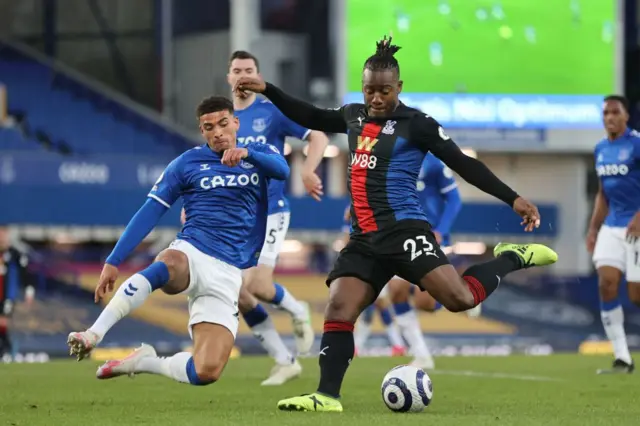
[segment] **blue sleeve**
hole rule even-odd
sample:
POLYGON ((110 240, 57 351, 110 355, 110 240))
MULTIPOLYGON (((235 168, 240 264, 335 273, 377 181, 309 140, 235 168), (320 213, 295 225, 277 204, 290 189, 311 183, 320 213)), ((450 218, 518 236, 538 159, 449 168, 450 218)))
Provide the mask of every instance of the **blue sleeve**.
POLYGON ((281 135, 284 137, 288 136, 303 140, 307 138, 311 130, 300 125, 291 120, 278 111, 279 113, 279 126, 281 130, 281 135))
POLYGON ((170 208, 173 203, 175 203, 182 193, 182 181, 178 163, 180 158, 180 157, 171 162, 160 176, 147 196, 153 199, 167 208, 170 208))
POLYGON ((455 220, 461 209, 462 205, 461 199, 456 181, 451 170, 442 163, 440 163, 441 167, 438 171, 438 188, 441 195, 445 201, 444 210, 436 228, 437 231, 443 235, 448 235, 455 220))
POLYGON ((153 229, 163 215, 169 209, 161 202, 155 198, 147 200, 130 221, 121 237, 120 237, 113 250, 105 262, 114 266, 119 266, 153 229))
POLYGON ((438 162, 440 166, 437 172, 437 183, 440 194, 445 194, 450 191, 457 188, 457 183, 453 174, 450 168, 449 168, 441 162, 438 162))
POLYGON ((442 196, 445 198, 445 204, 444 209, 436 230, 443 235, 447 235, 450 234, 453 224, 462 207, 462 203, 458 188, 454 188, 442 196))
POLYGON ((286 160, 284 157, 275 146, 268 144, 250 144, 245 147, 248 151, 249 155, 244 160, 257 167, 266 176, 278 180, 284 180, 288 179, 290 173, 290 169, 286 160))

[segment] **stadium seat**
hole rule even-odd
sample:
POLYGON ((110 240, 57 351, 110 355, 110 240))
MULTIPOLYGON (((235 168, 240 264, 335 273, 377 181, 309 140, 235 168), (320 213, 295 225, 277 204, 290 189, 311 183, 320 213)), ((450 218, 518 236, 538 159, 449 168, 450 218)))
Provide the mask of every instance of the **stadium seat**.
MULTIPOLYGON (((43 134, 56 145, 63 145, 68 147, 72 154, 83 155, 105 154, 136 155, 147 155, 152 154, 156 157, 175 157, 195 144, 181 135, 176 134, 124 105, 37 61, 10 46, 0 42, 0 69, 2 69, 2 82, 7 87, 9 110, 23 114, 27 126, 31 134, 43 134)), ((17 146, 14 139, 10 139, 14 150, 17 146)))
POLYGON ((34 140, 26 137, 20 133, 17 129, 0 127, 0 152, 13 151, 34 151, 41 150, 44 148, 34 140))

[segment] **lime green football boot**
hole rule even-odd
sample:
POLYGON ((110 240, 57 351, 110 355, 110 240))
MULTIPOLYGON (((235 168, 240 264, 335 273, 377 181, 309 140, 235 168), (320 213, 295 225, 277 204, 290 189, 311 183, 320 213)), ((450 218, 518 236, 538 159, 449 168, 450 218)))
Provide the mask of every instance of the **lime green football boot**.
POLYGON ((339 400, 317 393, 313 393, 280 400, 277 405, 278 409, 282 411, 299 411, 334 412, 342 412, 343 408, 339 400))
POLYGON ((547 246, 540 244, 522 244, 499 243, 494 249, 494 256, 497 257, 507 252, 511 252, 516 254, 522 262, 522 267, 527 268, 537 266, 545 266, 553 264, 557 262, 558 256, 556 252, 547 246))

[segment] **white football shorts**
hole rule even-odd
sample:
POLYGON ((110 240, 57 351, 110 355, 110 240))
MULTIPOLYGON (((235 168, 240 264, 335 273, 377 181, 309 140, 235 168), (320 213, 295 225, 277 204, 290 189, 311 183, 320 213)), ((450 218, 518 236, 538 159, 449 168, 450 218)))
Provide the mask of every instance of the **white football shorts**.
POLYGON ((267 226, 265 239, 258 262, 260 264, 272 267, 275 267, 277 260, 287 233, 290 221, 290 212, 279 212, 268 216, 267 221, 267 226))
POLYGON ((192 337, 192 325, 200 323, 210 323, 222 325, 230 331, 235 338, 238 328, 238 302, 239 294, 242 283, 242 271, 238 268, 202 252, 185 240, 175 240, 170 244, 169 249, 181 251, 187 256, 189 264, 190 280, 189 286, 182 294, 188 295, 189 321, 189 332, 192 337))
POLYGON ((593 261, 596 268, 604 266, 609 266, 617 269, 624 273, 628 282, 640 283, 640 265, 638 261, 640 252, 640 242, 631 243, 626 241, 626 228, 622 227, 612 227, 603 225, 598 234, 593 255, 593 261))

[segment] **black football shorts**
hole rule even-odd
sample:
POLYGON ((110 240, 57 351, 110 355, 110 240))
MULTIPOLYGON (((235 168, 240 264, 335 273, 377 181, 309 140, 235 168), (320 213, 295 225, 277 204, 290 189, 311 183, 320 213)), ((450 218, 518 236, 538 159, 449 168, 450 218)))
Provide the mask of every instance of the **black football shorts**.
POLYGON ((419 220, 402 220, 384 230, 360 235, 353 235, 348 243, 340 253, 333 269, 329 274, 326 282, 328 286, 336 279, 342 277, 354 277, 370 284, 378 294, 392 277, 397 275, 411 283, 419 285, 421 279, 428 273, 438 267, 450 263, 437 242, 428 222, 419 220))

